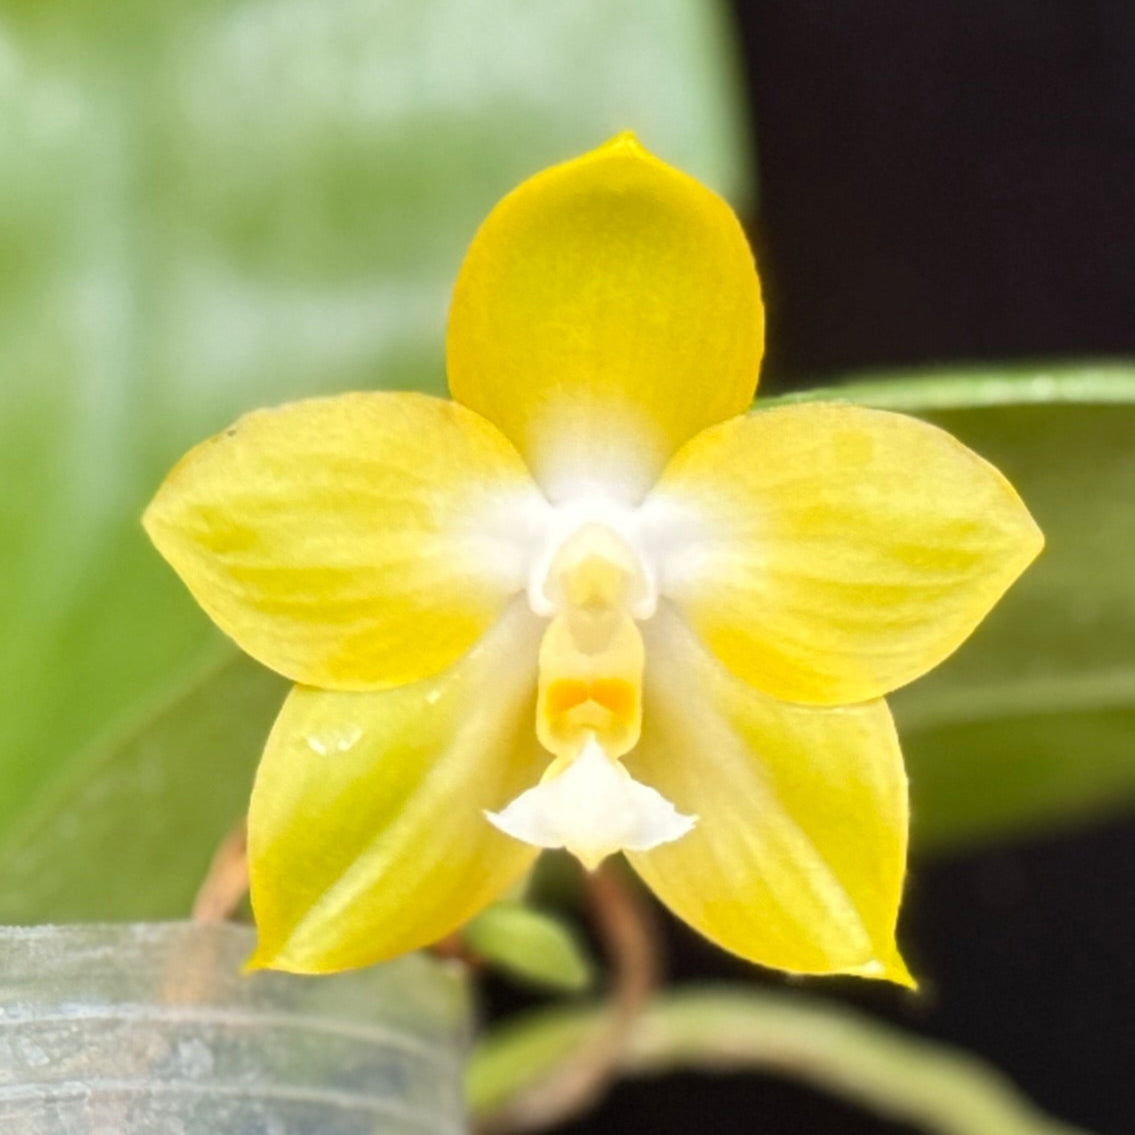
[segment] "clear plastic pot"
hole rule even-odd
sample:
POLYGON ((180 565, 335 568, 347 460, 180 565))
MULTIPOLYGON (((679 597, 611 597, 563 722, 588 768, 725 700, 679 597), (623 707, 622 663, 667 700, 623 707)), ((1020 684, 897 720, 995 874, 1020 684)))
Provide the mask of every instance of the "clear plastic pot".
POLYGON ((457 973, 430 959, 416 955, 372 969, 327 977, 298 977, 274 973, 240 974, 241 964, 252 948, 252 931, 232 925, 167 924, 0 928, 0 1133, 15 1135, 456 1135, 463 1131, 461 1077, 468 1016, 466 990, 457 973))

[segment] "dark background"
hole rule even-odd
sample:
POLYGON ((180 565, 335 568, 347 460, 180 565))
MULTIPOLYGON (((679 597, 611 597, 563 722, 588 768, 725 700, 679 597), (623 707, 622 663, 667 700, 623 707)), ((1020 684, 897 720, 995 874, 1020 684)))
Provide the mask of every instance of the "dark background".
MULTIPOLYGON (((753 232, 770 314, 764 388, 783 389, 871 367, 1135 353, 1135 0, 735 0, 759 159, 760 208, 753 232)), ((914 999, 892 989, 845 981, 806 983, 811 991, 845 998, 909 1029, 966 1046, 995 1063, 1051 1113, 1103 1135, 1135 1133, 1135 966, 1135 821, 1083 833, 946 860, 913 863, 899 938, 928 991, 914 999)), ((755 1077, 699 1078, 692 1075, 619 1087, 599 1114, 563 1130, 571 1135, 758 1132, 762 1135, 889 1135, 908 1131, 783 1081, 755 1077)), ((752 977, 754 973, 669 923, 673 971, 677 977, 752 977)))

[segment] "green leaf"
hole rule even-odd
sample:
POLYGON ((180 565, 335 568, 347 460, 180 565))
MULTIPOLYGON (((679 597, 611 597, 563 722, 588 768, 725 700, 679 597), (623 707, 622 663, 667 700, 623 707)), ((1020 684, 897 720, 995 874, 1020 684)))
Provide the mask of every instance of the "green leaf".
POLYGON ((253 773, 272 721, 287 691, 287 682, 242 656, 232 657, 226 650, 225 661, 210 663, 163 703, 148 709, 114 741, 96 746, 72 763, 71 775, 42 800, 0 846, 0 868, 5 882, 0 892, 0 923, 179 918, 188 910, 219 842, 246 812, 253 773))
MULTIPOLYGON (((5 554, 0 559, 0 840, 22 826, 51 781, 76 782, 142 711, 183 684, 218 645, 207 622, 142 537, 136 518, 166 470, 187 448, 252 406, 352 387, 443 389, 442 343, 449 288, 464 247, 490 205, 524 176, 631 127, 656 151, 735 198, 744 195, 746 159, 723 12, 701 0, 581 0, 572 4, 519 4, 514 0, 275 0, 104 4, 41 0, 6 5, 0 49, 0 473, 5 554)), ((192 833, 174 814, 167 821, 201 853, 229 812, 204 811, 215 785, 184 780, 184 808, 203 825, 192 833)), ((101 906, 91 898, 91 914, 156 913, 135 903, 101 906)), ((121 813, 103 821, 126 834, 135 818, 121 813)))
MULTIPOLYGON (((940 1135, 1087 1135, 1081 1130, 1043 1115, 998 1072, 965 1052, 903 1034, 852 1010, 793 991, 786 993, 757 990, 747 986, 716 986, 657 996, 635 1025, 617 1070, 631 1076, 660 1075, 685 1070, 720 1072, 760 1071, 796 1078, 895 1121, 940 1135)), ((561 1070, 569 1071, 582 1048, 601 1035, 607 1009, 551 1008, 513 1019, 483 1037, 475 1048, 465 1078, 470 1109, 482 1128, 491 1132, 505 1115, 509 1130, 523 1129, 526 1114, 543 1115, 541 1088, 561 1070)))
POLYGON ((469 948, 487 962, 526 983, 562 991, 577 992, 589 987, 593 977, 593 968, 578 938, 569 926, 550 915, 519 903, 501 902, 489 906, 462 929, 462 937, 469 948))
POLYGON ((940 668, 892 697, 911 776, 914 838, 922 848, 946 849, 1112 815, 1135 804, 1135 591, 1131 568, 1135 549, 1135 363, 967 371, 865 381, 809 393, 808 398, 839 398, 920 414, 938 422, 1000 468, 1016 487, 1046 534, 1046 549, 968 642, 940 668))

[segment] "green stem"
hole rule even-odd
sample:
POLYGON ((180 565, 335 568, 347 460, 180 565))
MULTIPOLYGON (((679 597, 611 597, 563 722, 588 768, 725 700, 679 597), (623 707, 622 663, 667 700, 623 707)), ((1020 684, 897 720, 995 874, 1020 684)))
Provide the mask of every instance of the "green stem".
MULTIPOLYGON (((659 995, 637 1022, 619 1064, 624 1075, 645 1076, 692 1069, 709 1072, 776 1071, 856 1103, 882 1116, 919 1127, 933 1135, 1089 1135, 1083 1130, 1045 1116, 999 1072, 960 1050, 903 1034, 853 1011, 798 994, 765 992, 746 987, 716 986, 659 995)), ((512 1099, 539 1094, 539 1084, 554 1078, 556 1067, 596 1034, 604 1009, 560 1009, 533 1013, 484 1038, 474 1053, 469 1075, 469 1095, 474 1114, 481 1117, 508 1108, 512 1099)))

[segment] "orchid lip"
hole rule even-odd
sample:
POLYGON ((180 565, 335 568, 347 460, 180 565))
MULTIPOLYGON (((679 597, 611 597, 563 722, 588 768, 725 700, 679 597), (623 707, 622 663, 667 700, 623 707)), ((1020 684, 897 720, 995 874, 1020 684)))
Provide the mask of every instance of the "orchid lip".
POLYGON ((624 850, 645 851, 681 838, 695 827, 698 816, 682 814, 656 790, 633 779, 620 762, 611 759, 594 736, 589 737, 576 757, 563 768, 551 768, 541 783, 521 794, 499 812, 484 810, 485 818, 497 829, 519 841, 546 848, 564 847, 593 871, 605 857, 624 850))

